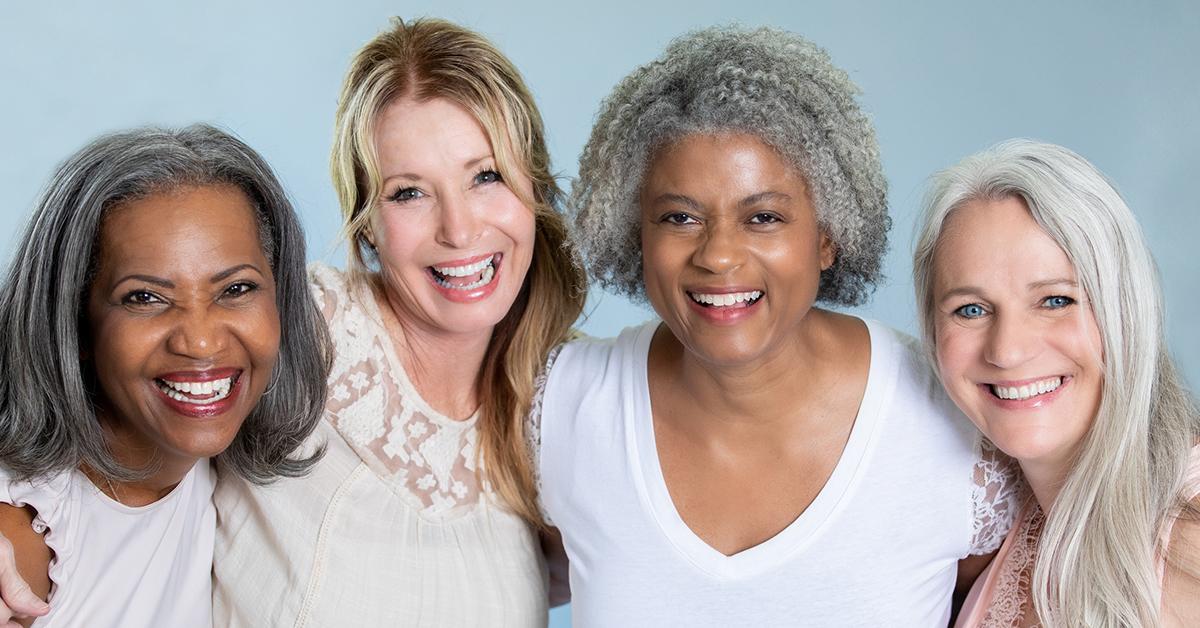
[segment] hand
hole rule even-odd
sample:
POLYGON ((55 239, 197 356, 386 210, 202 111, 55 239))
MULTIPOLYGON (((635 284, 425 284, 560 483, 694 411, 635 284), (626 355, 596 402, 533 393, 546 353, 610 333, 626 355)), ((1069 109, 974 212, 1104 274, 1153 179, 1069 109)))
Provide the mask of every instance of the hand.
POLYGON ((35 594, 27 583, 21 576, 16 565, 15 556, 12 545, 6 537, 0 534, 0 623, 0 628, 20 628, 23 624, 27 625, 30 622, 19 622, 18 619, 31 619, 47 614, 50 609, 49 605, 35 594))

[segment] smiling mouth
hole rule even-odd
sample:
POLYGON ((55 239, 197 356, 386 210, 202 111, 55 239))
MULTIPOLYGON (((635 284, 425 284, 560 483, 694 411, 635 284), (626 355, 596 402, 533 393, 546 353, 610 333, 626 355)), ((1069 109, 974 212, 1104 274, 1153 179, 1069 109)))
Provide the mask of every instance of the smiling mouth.
POLYGON ((1059 376, 1039 380, 1018 386, 1000 386, 993 384, 986 385, 988 389, 997 399, 1023 401, 1042 395, 1050 393, 1058 389, 1063 383, 1064 378, 1059 376))
POLYGON ((197 405, 205 405, 218 402, 228 397, 236 384, 242 372, 238 372, 228 377, 204 381, 177 381, 160 378, 154 378, 155 385, 168 397, 179 402, 197 405))
POLYGON ((457 266, 431 266, 427 268, 435 283, 444 289, 467 291, 478 289, 491 283, 495 277, 497 267, 502 257, 502 253, 496 253, 491 256, 482 260, 469 264, 457 266))
POLYGON ((731 293, 711 293, 687 292, 688 296, 696 303, 707 308, 742 307, 750 307, 764 296, 764 291, 754 290, 754 291, 731 293))

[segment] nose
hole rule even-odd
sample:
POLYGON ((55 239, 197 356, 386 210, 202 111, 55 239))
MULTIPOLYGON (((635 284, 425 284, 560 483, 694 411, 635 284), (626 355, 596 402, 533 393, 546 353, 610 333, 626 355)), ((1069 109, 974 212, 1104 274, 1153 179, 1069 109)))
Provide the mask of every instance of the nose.
POLYGON ((210 359, 224 351, 227 344, 227 334, 225 326, 217 315, 205 307, 198 307, 179 312, 176 322, 168 338, 167 349, 174 354, 198 360, 210 359))
POLYGON ((988 363, 1000 368, 1012 368, 1022 365, 1040 353, 1042 343, 1040 339, 1036 322, 1024 320, 1017 316, 995 314, 994 323, 989 327, 984 356, 988 363))
POLYGON ((452 248, 468 248, 479 239, 483 231, 483 223, 480 219, 478 209, 461 194, 452 194, 443 195, 440 205, 439 221, 437 239, 440 244, 452 248))
POLYGON ((714 222, 707 226, 697 247, 692 256, 692 262, 697 266, 716 274, 722 274, 736 269, 743 264, 746 252, 746 246, 737 227, 720 222, 714 222))

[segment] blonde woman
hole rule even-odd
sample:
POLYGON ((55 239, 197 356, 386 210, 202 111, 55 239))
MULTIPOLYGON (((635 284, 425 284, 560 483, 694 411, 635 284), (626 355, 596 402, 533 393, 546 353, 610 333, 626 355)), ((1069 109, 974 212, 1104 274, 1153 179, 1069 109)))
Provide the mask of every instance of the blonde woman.
POLYGON ((498 50, 476 33, 442 20, 398 21, 357 53, 346 79, 337 114, 331 169, 352 254, 348 272, 317 264, 310 271, 311 287, 331 329, 335 354, 325 418, 309 447, 326 447, 326 455, 307 478, 262 488, 234 480, 219 485, 216 497, 220 524, 215 563, 214 619, 220 626, 535 626, 547 622, 546 570, 537 532, 540 521, 522 427, 536 376, 550 348, 564 339, 585 298, 585 279, 565 246, 565 225, 554 209, 559 193, 550 171, 540 116, 517 70, 498 50))
POLYGON ((1018 460, 1030 489, 1018 519, 988 571, 975 584, 957 626, 1200 626, 1200 415, 1178 377, 1164 342, 1161 297, 1154 264, 1134 217, 1112 185, 1087 161, 1061 146, 1017 140, 999 144, 935 176, 914 258, 915 281, 925 337, 944 385, 957 404, 995 445, 1018 460))

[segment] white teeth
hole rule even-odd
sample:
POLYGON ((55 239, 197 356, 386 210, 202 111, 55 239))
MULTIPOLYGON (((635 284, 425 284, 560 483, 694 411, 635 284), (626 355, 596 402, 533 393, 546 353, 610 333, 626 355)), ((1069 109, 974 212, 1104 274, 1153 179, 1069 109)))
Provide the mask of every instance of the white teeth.
POLYGON ((230 394, 234 377, 202 382, 179 382, 160 379, 156 381, 160 389, 168 396, 178 401, 196 404, 207 404, 222 400, 230 394))
MULTIPOLYGON (((465 290, 463 291, 473 290, 486 285, 490 283, 495 275, 495 267, 489 264, 491 260, 488 260, 488 265, 482 269, 483 271, 479 280, 463 285, 455 285, 448 282, 435 275, 434 279, 441 287, 457 290, 465 290)), ((463 275, 454 275, 457 276, 465 276, 475 273, 466 273, 463 275)), ((436 271, 438 267, 434 267, 436 271)), ((442 271, 438 270, 439 274, 442 271)))
POLYGON ((1008 387, 992 385, 991 387, 994 394, 1002 399, 1011 400, 1025 400, 1035 396, 1048 393, 1054 391, 1062 384, 1062 377, 1053 377, 1017 387, 1008 387))
POLYGON ((472 264, 460 266, 431 266, 438 273, 446 276, 457 277, 465 277, 479 273, 492 264, 495 256, 493 256, 472 264))
POLYGON ((719 307, 731 306, 738 303, 755 301, 761 297, 763 293, 757 290, 748 292, 712 294, 688 292, 689 296, 695 301, 702 304, 719 307))

